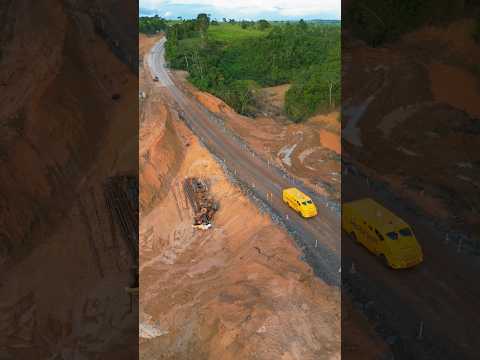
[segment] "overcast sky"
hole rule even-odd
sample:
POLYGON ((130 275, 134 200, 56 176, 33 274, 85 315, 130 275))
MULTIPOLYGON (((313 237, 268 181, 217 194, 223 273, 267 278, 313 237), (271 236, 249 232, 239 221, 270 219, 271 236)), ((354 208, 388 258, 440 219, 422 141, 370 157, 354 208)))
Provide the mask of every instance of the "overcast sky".
POLYGON ((212 19, 230 18, 256 20, 263 18, 271 20, 322 19, 332 19, 339 20, 341 12, 341 0, 139 0, 140 8, 140 15, 158 15, 165 18, 171 19, 175 19, 180 16, 183 18, 193 18, 199 13, 204 13, 211 14, 212 19))

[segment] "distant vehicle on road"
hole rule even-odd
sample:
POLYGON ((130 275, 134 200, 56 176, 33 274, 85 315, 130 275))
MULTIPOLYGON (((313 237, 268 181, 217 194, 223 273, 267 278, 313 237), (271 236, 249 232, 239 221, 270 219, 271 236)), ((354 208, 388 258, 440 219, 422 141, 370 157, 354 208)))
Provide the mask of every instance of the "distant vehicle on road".
POLYGON ((369 251, 378 256, 381 256, 385 264, 390 267, 396 269, 414 267, 423 261, 423 252, 410 226, 403 220, 387 209, 370 198, 363 199, 343 204, 342 209, 342 228, 357 242, 365 246, 369 251))
POLYGON ((154 76, 153 79, 153 81, 158 82, 159 80, 158 76, 154 76))
POLYGON ((317 215, 317 209, 315 205, 310 198, 298 189, 296 188, 288 188, 283 190, 282 194, 284 202, 301 215, 302 217, 307 218, 313 217, 317 215))

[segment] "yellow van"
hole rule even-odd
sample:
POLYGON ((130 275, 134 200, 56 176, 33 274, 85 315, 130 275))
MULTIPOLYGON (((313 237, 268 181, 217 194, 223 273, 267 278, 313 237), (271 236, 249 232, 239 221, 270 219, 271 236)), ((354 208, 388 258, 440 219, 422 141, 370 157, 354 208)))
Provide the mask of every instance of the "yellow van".
POLYGON ((283 196, 283 201, 293 209, 299 213, 302 217, 307 218, 313 217, 317 215, 317 209, 315 205, 310 198, 298 189, 296 188, 288 188, 283 190, 282 194, 283 196))
POLYGON ((343 204, 342 209, 342 227, 354 240, 363 245, 371 252, 378 256, 382 257, 386 265, 395 269, 413 267, 423 261, 423 252, 415 237, 414 233, 408 224, 390 211, 379 204, 372 199, 368 198, 343 204))

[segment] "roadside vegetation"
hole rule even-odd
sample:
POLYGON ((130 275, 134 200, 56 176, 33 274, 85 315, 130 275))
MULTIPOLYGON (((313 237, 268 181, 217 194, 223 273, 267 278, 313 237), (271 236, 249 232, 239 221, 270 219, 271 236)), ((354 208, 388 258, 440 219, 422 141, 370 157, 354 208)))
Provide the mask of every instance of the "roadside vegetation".
POLYGON ((184 20, 169 24, 167 31, 166 56, 171 68, 189 71, 189 80, 201 90, 209 92, 222 99, 239 113, 252 116, 256 114, 256 97, 258 90, 262 87, 292 84, 285 97, 285 113, 294 121, 301 121, 319 111, 331 111, 340 105, 340 26, 339 22, 325 23, 311 23, 303 21, 292 23, 271 23, 265 20, 254 21, 236 21, 232 19, 224 19, 220 22, 210 21, 207 14, 199 14, 197 18, 192 20, 184 20))
POLYGON ((163 19, 158 16, 153 16, 155 17, 140 17, 139 20, 139 32, 142 33, 149 35, 152 35, 158 32, 165 31, 167 28, 167 21, 163 19))
POLYGON ((480 15, 477 15, 476 19, 475 20, 475 25, 473 33, 474 40, 479 44, 480 44, 480 15))
MULTIPOLYGON (((462 0, 458 1, 450 0, 359 0, 352 3, 351 8, 345 12, 345 21, 347 25, 353 32, 358 37, 366 41, 369 45, 378 46, 386 42, 397 40, 403 34, 414 30, 422 26, 430 24, 440 24, 449 22, 460 16, 464 15, 476 0, 462 0)), ((479 28, 473 36, 480 37, 480 29, 479 28)))

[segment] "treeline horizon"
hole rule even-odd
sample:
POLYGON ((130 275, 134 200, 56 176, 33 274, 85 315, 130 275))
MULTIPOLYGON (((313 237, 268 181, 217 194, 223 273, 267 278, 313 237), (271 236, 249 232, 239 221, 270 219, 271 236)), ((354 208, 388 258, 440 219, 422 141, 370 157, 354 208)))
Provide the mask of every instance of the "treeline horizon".
MULTIPOLYGON (((251 22, 257 22, 261 20, 265 20, 271 23, 297 23, 301 21, 304 21, 308 23, 329 23, 333 24, 340 23, 343 21, 340 19, 305 19, 301 18, 297 20, 298 19, 260 19, 254 20, 246 18, 231 18, 227 17, 219 18, 211 18, 211 16, 207 14, 209 17, 211 22, 226 23, 241 23, 242 21, 251 22)), ((161 16, 157 14, 157 15, 139 15, 139 21, 151 19, 158 19, 167 23, 173 23, 183 21, 196 20, 196 17, 187 17, 179 16, 175 19, 171 18, 166 18, 161 16)))
POLYGON ((364 40, 369 46, 379 46, 397 40, 404 34, 415 30, 422 26, 429 25, 443 26, 460 18, 473 17, 476 23, 472 36, 476 41, 480 43, 480 2, 476 0, 364 0, 360 1, 354 1, 344 13, 344 19, 342 25, 349 29, 354 36, 364 40))
MULTIPOLYGON (((287 84, 291 85, 285 96, 285 112, 292 121, 301 121, 318 112, 332 111, 340 106, 340 26, 335 24, 316 24, 301 20, 295 23, 273 24, 265 20, 254 22, 235 22, 230 32, 219 40, 213 35, 231 28, 226 25, 220 26, 210 19, 208 14, 199 14, 195 20, 187 20, 163 25, 167 35, 166 58, 171 68, 189 71, 189 81, 201 90, 209 92, 220 98, 241 114, 255 116, 258 90, 263 87, 287 84)), ((227 18, 224 23, 229 23, 227 18)))

